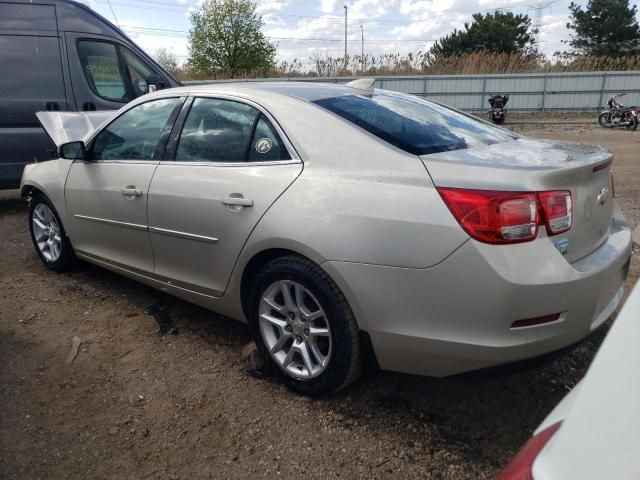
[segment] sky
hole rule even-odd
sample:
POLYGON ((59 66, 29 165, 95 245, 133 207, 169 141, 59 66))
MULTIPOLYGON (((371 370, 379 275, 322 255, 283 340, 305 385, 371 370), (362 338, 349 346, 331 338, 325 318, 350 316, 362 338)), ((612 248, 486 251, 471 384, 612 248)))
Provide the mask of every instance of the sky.
MULTIPOLYGON (((277 60, 291 60, 295 58, 307 65, 312 54, 339 56, 344 54, 344 5, 348 5, 348 51, 350 55, 360 54, 363 30, 365 54, 406 53, 428 50, 435 40, 470 21, 472 14, 478 12, 487 13, 498 9, 527 14, 534 19, 535 11, 531 8, 536 5, 547 5, 542 10, 542 26, 540 36, 540 50, 549 56, 568 47, 560 42, 569 38, 569 32, 566 28, 570 2, 566 0, 544 1, 535 0, 261 0, 254 0, 265 23, 263 31, 277 46, 277 60)), ((188 33, 190 26, 190 13, 199 7, 202 0, 81 0, 86 4, 122 28, 138 45, 151 54, 159 48, 165 48, 173 52, 182 64, 188 57, 188 33)), ((575 3, 586 5, 586 0, 575 3)), ((631 4, 638 4, 638 0, 632 0, 631 4)))

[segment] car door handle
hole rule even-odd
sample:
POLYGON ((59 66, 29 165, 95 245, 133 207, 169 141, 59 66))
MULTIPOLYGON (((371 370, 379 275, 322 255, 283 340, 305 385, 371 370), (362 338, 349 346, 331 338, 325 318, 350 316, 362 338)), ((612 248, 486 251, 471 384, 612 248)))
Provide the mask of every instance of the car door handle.
POLYGON ((240 197, 230 197, 222 199, 222 203, 225 205, 229 206, 252 207, 253 205, 253 200, 240 197))
POLYGON ((128 186, 128 187, 121 190, 121 193, 126 197, 137 197, 142 196, 142 190, 138 189, 133 186, 128 186))

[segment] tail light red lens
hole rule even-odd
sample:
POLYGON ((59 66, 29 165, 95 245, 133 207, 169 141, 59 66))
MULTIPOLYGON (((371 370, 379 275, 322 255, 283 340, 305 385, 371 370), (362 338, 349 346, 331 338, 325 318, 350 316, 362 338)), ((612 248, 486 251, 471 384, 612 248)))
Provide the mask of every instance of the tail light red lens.
POLYGON ((516 243, 532 240, 537 236, 539 220, 536 197, 535 193, 522 193, 446 188, 439 188, 438 191, 453 214, 464 230, 472 237, 485 243, 500 244, 516 243))
POLYGON ((529 440, 516 455, 503 471, 498 475, 497 480, 534 480, 533 471, 533 465, 538 455, 561 426, 561 421, 550 426, 536 435, 530 438, 529 440))
POLYGON ((437 188, 445 203, 463 229, 473 238, 484 243, 497 244, 505 244, 526 242, 536 239, 539 225, 545 225, 549 236, 565 232, 571 228, 573 220, 573 204, 570 191, 527 192, 512 192, 450 188, 437 188))
POLYGON ((568 231, 571 228, 573 219, 573 205, 571 192, 567 191, 550 191, 548 192, 540 192, 539 195, 543 216, 547 229, 549 235, 554 235, 568 231))

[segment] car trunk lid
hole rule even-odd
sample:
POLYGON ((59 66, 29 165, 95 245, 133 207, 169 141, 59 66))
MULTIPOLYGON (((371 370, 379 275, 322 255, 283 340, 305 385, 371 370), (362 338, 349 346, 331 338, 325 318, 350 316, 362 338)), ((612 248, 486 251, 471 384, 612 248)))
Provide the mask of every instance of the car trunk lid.
MULTIPOLYGON (((579 260, 599 247, 608 236, 613 210, 612 188, 610 176, 613 154, 603 147, 566 142, 519 138, 512 141, 472 148, 420 156, 436 187, 443 187, 488 190, 537 192, 555 190, 570 190, 573 198, 573 226, 569 231, 549 238, 563 252, 569 262, 579 260)), ((546 235, 546 230, 542 228, 539 235, 546 235)))

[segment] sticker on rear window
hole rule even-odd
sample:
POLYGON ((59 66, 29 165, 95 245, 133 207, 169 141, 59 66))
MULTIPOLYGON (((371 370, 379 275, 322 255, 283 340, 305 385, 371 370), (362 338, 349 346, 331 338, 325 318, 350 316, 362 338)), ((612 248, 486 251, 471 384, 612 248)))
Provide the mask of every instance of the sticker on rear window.
POLYGON ((270 151, 272 147, 272 143, 270 139, 265 137, 258 140, 255 145, 255 148, 258 153, 264 154, 270 151))

